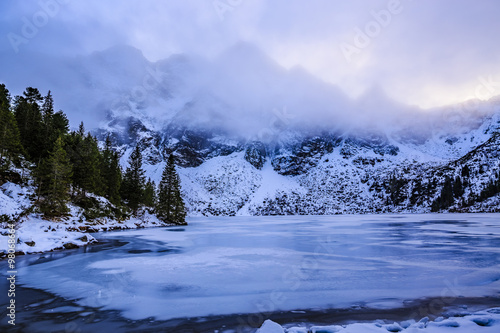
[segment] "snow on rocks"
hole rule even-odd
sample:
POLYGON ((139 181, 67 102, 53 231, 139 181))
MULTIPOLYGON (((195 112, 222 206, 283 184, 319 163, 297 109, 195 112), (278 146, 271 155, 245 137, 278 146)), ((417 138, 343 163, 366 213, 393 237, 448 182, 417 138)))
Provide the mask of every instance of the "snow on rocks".
MULTIPOLYGON (((21 217, 22 213, 26 211, 32 204, 29 198, 31 188, 8 182, 0 186, 0 258, 7 256, 10 226, 14 225, 16 232, 16 254, 23 254, 36 253, 64 249, 76 248, 96 242, 96 239, 88 232, 93 232, 161 226, 167 225, 155 216, 144 210, 139 213, 137 217, 130 217, 122 221, 109 218, 99 218, 92 220, 87 220, 83 214, 83 209, 69 204, 70 212, 69 216, 53 221, 43 219, 40 214, 31 213, 21 217)), ((104 198, 91 195, 106 206, 111 204, 104 198)))
POLYGON ((261 328, 256 332, 259 333, 283 333, 285 332, 283 328, 278 324, 270 320, 266 320, 263 324, 261 328))
MULTIPOLYGON (((75 231, 68 231, 67 224, 58 222, 47 221, 33 215, 26 220, 18 224, 18 228, 16 231, 17 240, 16 251, 20 253, 26 253, 43 252, 58 249, 67 249, 74 248, 95 242, 95 238, 91 235, 75 231)), ((2 243, 7 242, 7 237, 2 235, 1 239, 2 243)))
POLYGON ((286 333, 309 333, 309 330, 307 328, 303 327, 295 327, 287 329, 286 333))
POLYGON ((294 333, 385 333, 389 332, 428 333, 440 333, 444 332, 457 333, 468 333, 473 332, 496 333, 500 331, 500 308, 494 308, 462 316, 453 317, 447 318, 439 317, 430 322, 427 317, 417 322, 413 320, 390 324, 382 324, 378 321, 371 323, 355 323, 344 325, 321 326, 301 327, 291 327, 285 328, 278 324, 270 320, 266 320, 257 333, 273 333, 277 332, 294 333))
MULTIPOLYGON (((122 229, 130 229, 159 226, 165 226, 165 223, 157 219, 154 215, 145 212, 139 217, 133 217, 123 221, 119 221, 110 219, 104 219, 92 221, 81 220, 76 216, 72 216, 66 219, 59 221, 48 221, 35 214, 29 215, 17 224, 16 235, 17 240, 16 251, 19 254, 24 254, 44 252, 55 250, 76 248, 96 242, 96 239, 88 232, 94 232, 115 230, 122 229)), ((7 223, 1 223, 0 248, 0 257, 6 255, 8 247, 8 238, 7 227, 7 223)))
POLYGON ((262 177, 257 169, 244 160, 244 153, 239 152, 226 156, 221 156, 215 157, 207 161, 197 168, 186 168, 179 171, 183 191, 189 211, 189 216, 204 215, 224 215, 228 216, 235 215, 253 196, 262 184, 262 177))
POLYGON ((5 215, 9 218, 14 218, 12 217, 19 215, 23 211, 30 206, 30 201, 28 195, 28 188, 9 182, 8 182, 0 186, 0 216, 5 215))
POLYGON ((331 326, 313 326, 310 331, 312 332, 310 333, 334 333, 339 332, 342 327, 335 325, 331 326))

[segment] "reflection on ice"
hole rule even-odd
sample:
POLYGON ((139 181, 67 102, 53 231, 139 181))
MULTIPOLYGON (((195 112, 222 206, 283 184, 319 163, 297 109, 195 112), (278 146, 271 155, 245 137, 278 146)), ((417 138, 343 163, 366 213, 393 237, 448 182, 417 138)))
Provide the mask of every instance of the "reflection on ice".
POLYGON ((97 238, 123 241, 122 246, 96 252, 80 253, 26 266, 19 273, 21 284, 46 290, 69 299, 77 300, 78 305, 123 311, 124 316, 133 319, 153 318, 164 319, 222 314, 246 313, 319 308, 338 308, 361 304, 376 307, 399 306, 404 300, 425 297, 447 297, 496 295, 500 289, 500 225, 496 214, 466 215, 447 215, 446 221, 441 215, 355 216, 192 218, 187 227, 145 229, 97 234, 97 238))

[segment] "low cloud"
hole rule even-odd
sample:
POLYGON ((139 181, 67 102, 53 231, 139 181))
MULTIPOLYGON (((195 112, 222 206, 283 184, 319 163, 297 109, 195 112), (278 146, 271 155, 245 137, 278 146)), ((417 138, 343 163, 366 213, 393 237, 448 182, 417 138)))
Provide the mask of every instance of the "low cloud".
MULTIPOLYGON (((23 86, 41 84, 44 91, 52 88, 48 85, 58 81, 56 75, 66 75, 63 62, 59 73, 49 74, 44 71, 29 73, 19 63, 29 64, 59 57, 77 58, 120 44, 128 44, 140 49, 148 60, 154 62, 178 53, 193 55, 213 61, 225 50, 242 40, 255 44, 279 64, 288 68, 299 66, 325 81, 335 85, 351 99, 369 94, 376 87, 392 100, 425 108, 462 101, 476 96, 475 91, 481 77, 500 77, 500 44, 495 42, 495 33, 500 30, 500 4, 495 0, 484 0, 479 3, 472 0, 413 1, 409 0, 343 1, 316 0, 308 1, 295 0, 207 1, 190 0, 168 1, 153 0, 145 2, 116 0, 105 1, 41 0, 23 1, 7 0, 0 3, 0 9, 4 14, 0 20, 0 55, 5 64, 17 63, 17 66, 5 66, 0 74, 0 79, 19 93, 23 86), (360 31, 371 36, 368 44, 348 61, 341 47, 345 43, 354 45, 356 36, 360 31), (25 35, 30 24, 36 28, 36 33, 25 35), (12 42, 13 33, 19 37, 17 44, 12 42), (382 15, 387 11, 392 13, 390 19, 382 15), (50 77, 30 79, 37 75, 47 75, 50 77), (389 10, 398 7, 397 13, 389 10)), ((320 118, 332 113, 318 106, 311 115, 320 118)), ((252 83, 241 81, 242 85, 248 84, 247 90, 248 96, 254 96, 252 83)), ((348 108, 338 99, 337 109, 348 108)), ((286 105, 266 106, 265 108, 282 107, 286 105)), ((358 110, 360 119, 366 117, 358 110)), ((245 96, 235 95, 244 100, 245 96)))

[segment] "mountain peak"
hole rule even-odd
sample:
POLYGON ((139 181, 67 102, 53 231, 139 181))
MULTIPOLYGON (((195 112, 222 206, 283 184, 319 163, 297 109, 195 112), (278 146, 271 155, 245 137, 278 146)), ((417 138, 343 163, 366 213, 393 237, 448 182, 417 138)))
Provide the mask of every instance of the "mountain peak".
POLYGON ((236 43, 230 47, 220 54, 218 61, 225 65, 242 66, 250 66, 256 68, 273 68, 275 69, 280 67, 269 55, 262 51, 259 47, 252 43, 248 42, 241 41, 236 43))
POLYGON ((110 48, 100 51, 93 52, 89 57, 95 61, 103 62, 107 64, 118 63, 128 66, 136 64, 144 64, 148 62, 148 61, 144 56, 141 50, 129 45, 122 44, 118 44, 110 48))
POLYGON ((93 53, 95 54, 99 54, 103 55, 108 54, 124 54, 122 53, 129 54, 134 54, 137 56, 144 57, 142 51, 130 45, 126 44, 116 44, 116 45, 101 51, 97 51, 93 53))

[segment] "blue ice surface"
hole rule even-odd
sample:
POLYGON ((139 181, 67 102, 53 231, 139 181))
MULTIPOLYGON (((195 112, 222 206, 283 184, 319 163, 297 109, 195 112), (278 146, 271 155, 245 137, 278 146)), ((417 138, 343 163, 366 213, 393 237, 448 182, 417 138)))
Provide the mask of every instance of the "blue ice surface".
POLYGON ((19 268, 19 283, 23 286, 42 289, 76 302, 79 306, 90 306, 106 310, 120 310, 125 317, 136 320, 153 317, 160 320, 221 314, 264 313, 283 310, 346 308, 359 305, 377 308, 396 308, 402 306, 403 301, 425 297, 441 297, 448 300, 463 296, 484 296, 497 294, 500 289, 500 220, 498 214, 424 214, 420 215, 376 215, 189 218, 189 226, 132 230, 94 234, 98 239, 126 241, 126 245, 95 252, 79 253, 19 268))

